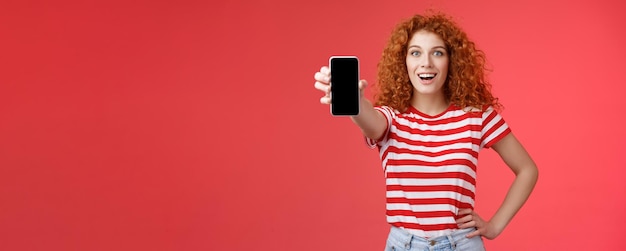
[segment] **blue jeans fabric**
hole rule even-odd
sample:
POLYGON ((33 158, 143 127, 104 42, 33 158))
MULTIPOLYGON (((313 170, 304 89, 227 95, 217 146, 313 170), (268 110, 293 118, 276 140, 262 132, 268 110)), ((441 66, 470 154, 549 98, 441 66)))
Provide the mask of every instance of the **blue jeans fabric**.
POLYGON ((405 230, 397 227, 392 226, 387 241, 385 251, 483 251, 485 250, 482 238, 479 236, 467 239, 466 235, 476 230, 476 228, 461 229, 455 231, 448 235, 427 239, 417 236, 411 234, 405 230))

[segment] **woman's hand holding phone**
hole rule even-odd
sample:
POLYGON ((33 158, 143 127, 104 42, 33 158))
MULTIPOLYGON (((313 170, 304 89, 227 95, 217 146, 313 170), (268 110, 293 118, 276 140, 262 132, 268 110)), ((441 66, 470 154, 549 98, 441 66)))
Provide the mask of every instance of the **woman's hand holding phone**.
MULTIPOLYGON (((374 139, 378 139, 382 137, 383 133, 385 133, 387 126, 385 117, 379 112, 374 109, 372 105, 367 99, 363 98, 363 92, 368 84, 366 80, 361 80, 358 82, 359 94, 360 98, 359 109, 360 113, 356 116, 351 116, 353 121, 361 130, 364 136, 374 139)), ((315 83, 314 85, 316 89, 324 93, 324 96, 320 98, 320 103, 327 105, 330 105, 332 101, 331 94, 330 79, 331 81, 330 68, 327 66, 322 66, 320 70, 314 74, 315 83)))
MULTIPOLYGON (((319 99, 321 104, 331 105, 330 84, 330 68, 327 66, 323 66, 320 70, 314 74, 315 83, 314 85, 316 89, 324 93, 324 96, 319 99)), ((368 84, 366 80, 360 80, 359 83, 360 98, 363 98, 363 92, 365 88, 366 88, 368 84)))
POLYGON ((320 103, 328 105, 330 105, 331 101, 330 94, 330 71, 329 67, 325 66, 324 66, 322 67, 321 67, 320 71, 315 73, 314 78, 316 80, 315 85, 314 85, 317 90, 322 91, 325 95, 321 98, 320 99, 320 103))

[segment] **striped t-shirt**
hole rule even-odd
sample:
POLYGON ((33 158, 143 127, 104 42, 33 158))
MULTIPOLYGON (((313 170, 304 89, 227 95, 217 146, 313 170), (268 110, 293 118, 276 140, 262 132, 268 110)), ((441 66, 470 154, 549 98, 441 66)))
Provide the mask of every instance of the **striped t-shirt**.
POLYGON ((445 235, 458 228, 455 220, 460 209, 474 208, 477 162, 479 150, 490 147, 510 132, 509 127, 498 113, 490 106, 482 111, 476 109, 460 109, 452 104, 447 110, 436 116, 427 115, 410 106, 404 114, 386 106, 376 107, 387 119, 387 131, 380 140, 366 139, 371 148, 378 146, 383 169, 386 177, 386 207, 387 220, 391 225, 405 229, 414 235, 429 238, 445 235))

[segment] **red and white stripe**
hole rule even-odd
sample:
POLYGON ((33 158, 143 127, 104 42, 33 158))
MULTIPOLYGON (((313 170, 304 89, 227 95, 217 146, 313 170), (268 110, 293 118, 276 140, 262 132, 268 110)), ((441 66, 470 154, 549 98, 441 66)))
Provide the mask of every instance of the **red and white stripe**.
POLYGON ((386 178, 387 196, 387 221, 394 226, 403 227, 413 234, 427 238, 444 235, 458 228, 454 220, 460 209, 474 207, 478 153, 482 148, 489 147, 510 132, 509 127, 498 113, 490 107, 483 111, 457 108, 452 106, 440 115, 430 116, 422 113, 411 107, 403 114, 387 106, 375 107, 387 118, 387 134, 380 140, 366 139, 371 147, 378 147, 386 178))

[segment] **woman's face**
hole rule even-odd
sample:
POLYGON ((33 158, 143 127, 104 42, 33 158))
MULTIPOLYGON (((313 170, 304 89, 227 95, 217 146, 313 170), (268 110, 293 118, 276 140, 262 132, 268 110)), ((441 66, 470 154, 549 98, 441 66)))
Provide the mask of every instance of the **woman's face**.
POLYGON ((409 78, 417 94, 424 95, 443 95, 443 86, 447 77, 449 62, 449 56, 443 40, 435 33, 423 30, 415 32, 408 44, 408 51, 406 57, 406 62, 409 78))

